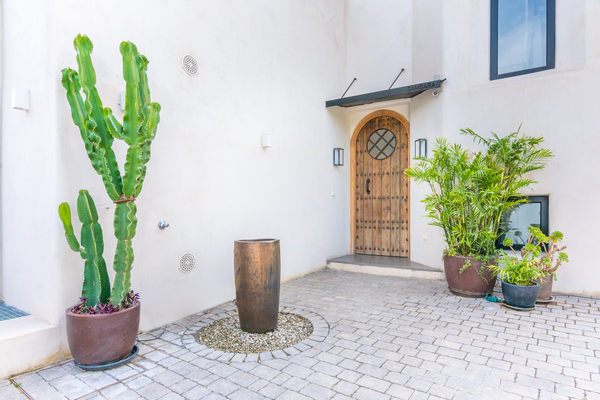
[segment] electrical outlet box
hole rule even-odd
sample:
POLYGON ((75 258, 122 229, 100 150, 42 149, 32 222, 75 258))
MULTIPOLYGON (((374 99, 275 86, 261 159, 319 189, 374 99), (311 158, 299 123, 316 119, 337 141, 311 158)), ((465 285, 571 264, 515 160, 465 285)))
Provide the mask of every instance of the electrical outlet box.
POLYGON ((13 88, 12 91, 12 108, 20 110, 25 110, 25 111, 29 110, 29 90, 13 88))
POLYGON ((261 138, 262 142, 262 147, 264 148, 271 147, 271 143, 272 143, 270 134, 263 134, 261 138))

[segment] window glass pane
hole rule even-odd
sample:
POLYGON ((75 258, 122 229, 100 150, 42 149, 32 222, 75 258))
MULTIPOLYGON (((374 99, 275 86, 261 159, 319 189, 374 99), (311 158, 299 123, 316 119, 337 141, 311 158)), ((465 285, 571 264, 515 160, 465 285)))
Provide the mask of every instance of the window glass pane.
POLYGON ((397 141, 395 136, 393 132, 389 130, 385 129, 379 129, 371 134, 367 142, 367 150, 372 157, 377 160, 381 160, 385 159, 391 155, 394 151, 396 146, 397 141))
POLYGON ((546 34, 547 20, 547 0, 498 0, 498 74, 502 74, 546 66, 547 62, 546 34))
POLYGON ((526 203, 516 207, 511 211, 503 215, 503 228, 508 230, 508 233, 501 237, 501 242, 506 238, 512 239, 515 245, 522 245, 526 244, 529 237, 529 233, 527 227, 531 226, 536 227, 541 229, 541 203, 526 203))

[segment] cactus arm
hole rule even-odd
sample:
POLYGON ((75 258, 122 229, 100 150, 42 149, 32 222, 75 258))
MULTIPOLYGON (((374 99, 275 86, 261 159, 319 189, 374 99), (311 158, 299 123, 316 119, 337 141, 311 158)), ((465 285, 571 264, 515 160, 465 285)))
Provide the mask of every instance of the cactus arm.
POLYGON ((151 144, 155 137, 157 126, 160 121, 160 114, 161 106, 157 103, 151 103, 147 108, 147 113, 141 129, 142 133, 146 139, 142 146, 141 161, 142 165, 140 171, 140 175, 137 184, 135 195, 137 197, 141 192, 145 178, 147 169, 146 165, 149 161, 151 157, 151 144))
POLYGON ((123 188, 124 196, 129 198, 134 197, 137 192, 137 189, 139 185, 139 179, 141 175, 142 165, 142 152, 143 142, 136 142, 129 147, 126 156, 126 160, 124 170, 124 186, 123 188))
POLYGON ((117 164, 115 155, 111 148, 114 138, 110 131, 106 121, 101 99, 95 86, 96 82, 96 77, 91 58, 91 54, 93 46, 88 36, 78 35, 74 42, 74 46, 77 53, 77 60, 79 71, 79 82, 86 96, 84 103, 87 114, 86 127, 89 131, 88 136, 98 151, 103 149, 105 152, 102 156, 105 160, 99 160, 101 173, 109 197, 113 200, 118 199, 122 193, 122 179, 117 164))
POLYGON ((84 124, 87 117, 87 113, 85 109, 85 105, 80 93, 81 88, 79 84, 79 80, 77 72, 69 68, 62 69, 62 77, 61 81, 62 85, 66 90, 68 102, 71 108, 71 112, 73 121, 83 132, 86 128, 84 124))
POLYGON ((126 83, 125 111, 123 122, 124 139, 130 146, 128 150, 124 169, 123 188, 124 197, 130 198, 135 195, 141 173, 142 161, 141 163, 142 147, 145 140, 144 136, 140 134, 143 121, 144 110, 139 88, 140 80, 140 75, 145 67, 144 63, 137 63, 138 55, 136 46, 129 42, 122 42, 120 47, 123 60, 123 72, 126 83))
POLYGON ((142 133, 147 140, 153 140, 155 136, 157 129, 158 124, 160 121, 160 114, 161 108, 160 104, 154 102, 149 104, 141 129, 142 133))
POLYGON ((78 35, 74 42, 74 46, 77 53, 77 60, 79 72, 79 82, 86 96, 85 103, 86 110, 88 114, 88 118, 95 123, 95 133, 102 139, 97 147, 104 148, 109 148, 112 144, 114 138, 110 135, 104 119, 104 115, 103 111, 102 102, 95 86, 96 82, 96 77, 95 72, 91 58, 91 54, 93 47, 90 39, 86 36, 78 35))
POLYGON ((132 244, 132 240, 136 232, 137 220, 136 215, 137 207, 133 201, 126 201, 128 202, 117 203, 115 214, 115 222, 114 227, 116 236, 118 241, 114 259, 113 268, 116 272, 112 290, 110 297, 112 306, 118 306, 129 292, 131 283, 130 280, 132 264, 134 259, 132 244))
POLYGON ((101 174, 100 165, 94 145, 89 136, 91 133, 88 129, 86 124, 87 114, 84 103, 80 93, 81 88, 79 84, 79 80, 77 72, 68 68, 62 69, 62 86, 66 89, 67 99, 70 105, 71 109, 72 118, 74 122, 79 128, 81 137, 84 143, 85 148, 94 170, 99 174, 101 174))
POLYGON ((111 149, 100 149, 98 152, 98 156, 100 173, 108 195, 113 201, 118 199, 122 193, 122 183, 119 181, 118 183, 113 180, 115 176, 111 171, 116 170, 118 171, 118 167, 114 153, 111 149))
POLYGON ((114 116, 110 108, 106 107, 103 111, 105 119, 109 132, 114 138, 123 140, 123 127, 114 116))
POLYGON ((71 220, 71 213, 69 203, 64 202, 59 205, 58 211, 60 220, 62 221, 65 232, 66 239, 71 249, 76 252, 79 252, 82 258, 87 259, 87 253, 83 247, 81 247, 76 237, 75 237, 73 228, 71 220))
POLYGON ((110 289, 108 275, 105 262, 102 255, 104 246, 101 227, 98 221, 98 217, 95 205, 92 198, 86 190, 80 190, 77 202, 77 208, 78 216, 82 224, 81 233, 81 242, 87 254, 86 261, 84 267, 84 281, 82 291, 82 297, 86 297, 86 305, 90 307, 95 307, 99 302, 105 303, 110 295, 110 289))
POLYGON ((138 181, 137 187, 136 188, 135 197, 139 196, 140 192, 141 192, 146 175, 147 168, 145 164, 150 160, 151 154, 151 141, 147 140, 142 146, 142 153, 141 158, 142 164, 140 170, 140 175, 138 181))
POLYGON ((149 62, 145 56, 140 54, 136 58, 136 66, 138 70, 139 80, 138 89, 140 101, 142 106, 142 110, 146 111, 146 107, 150 104, 150 94, 147 76, 147 66, 149 62))
POLYGON ((138 136, 138 132, 143 120, 143 106, 138 89, 140 77, 138 66, 136 60, 138 53, 136 46, 130 42, 122 42, 120 46, 120 51, 122 55, 123 63, 123 75, 126 82, 125 108, 123 122, 124 139, 130 146, 139 141, 138 136))

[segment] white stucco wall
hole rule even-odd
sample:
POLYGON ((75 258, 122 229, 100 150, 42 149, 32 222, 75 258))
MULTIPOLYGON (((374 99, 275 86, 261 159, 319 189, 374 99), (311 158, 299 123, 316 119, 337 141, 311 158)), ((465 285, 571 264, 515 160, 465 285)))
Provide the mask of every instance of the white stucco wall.
POLYGON ((403 68, 405 70, 393 86, 400 87, 412 83, 413 68, 411 68, 412 58, 412 0, 347 0, 346 17, 347 46, 346 59, 347 66, 346 73, 346 85, 336 98, 340 97, 353 79, 357 78, 345 97, 388 89, 403 68))
MULTIPOLYGON (((600 221, 594 204, 600 193, 596 172, 600 169, 600 161, 595 153, 598 147, 598 128, 594 121, 594 111, 599 103, 596 96, 600 83, 597 79, 600 57, 599 35, 600 5, 594 0, 558 1, 556 12, 556 69, 493 81, 489 80, 490 2, 475 0, 416 0, 407 3, 368 2, 352 0, 348 3, 347 82, 359 78, 348 94, 357 94, 387 89, 384 76, 393 75, 389 66, 399 61, 410 66, 399 80, 399 86, 431 80, 436 73, 447 79, 438 98, 427 92, 410 100, 367 105, 346 110, 350 134, 362 117, 378 109, 394 109, 409 118, 411 126, 411 153, 415 138, 427 138, 430 152, 435 139, 442 136, 473 149, 478 148, 470 139, 458 133, 461 128, 469 127, 484 136, 493 131, 503 136, 514 131, 522 124, 522 131, 533 136, 542 136, 546 139, 545 146, 556 154, 544 171, 532 175, 539 181, 530 194, 550 195, 550 229, 563 231, 571 262, 560 268, 554 288, 556 292, 600 296, 600 278, 595 274, 594 237, 592 230, 600 221), (390 47, 404 48, 385 60, 376 58, 390 47), (401 34, 412 36, 408 44, 397 37, 400 26, 411 26, 410 30, 401 34), (413 55, 400 59, 397 53, 413 55)), ((428 225, 420 201, 428 191, 427 186, 411 184, 411 260, 442 269, 441 253, 445 245, 441 230, 428 225)))
MULTIPOLYGON (((469 127, 481 134, 487 134, 491 131, 504 135, 514 131, 522 124, 522 131, 529 135, 545 137, 545 147, 552 150, 555 156, 544 170, 531 175, 540 183, 533 185, 531 194, 549 195, 550 215, 550 231, 559 230, 564 233, 570 262, 558 270, 558 281, 553 284, 556 292, 600 296, 600 279, 595 272, 594 241, 592 230, 600 221, 594 200, 600 195, 600 186, 595 172, 600 169, 600 161, 596 155, 598 144, 598 130, 593 111, 599 103, 595 95, 600 87, 597 77, 599 70, 598 44, 599 39, 597 22, 600 18, 600 5, 593 1, 557 2, 556 17, 556 69, 493 81, 489 81, 489 3, 472 0, 460 0, 451 5, 443 3, 443 76, 448 79, 440 96, 443 106, 441 130, 438 134, 476 149, 469 138, 459 135, 459 129, 469 127)), ((440 265, 439 257, 429 250, 423 254, 423 262, 440 265)), ((413 134, 419 127, 414 121, 420 113, 411 103, 411 109, 413 134)), ((422 116, 433 117, 428 110, 423 110, 422 116)))
POLYGON ((545 147, 552 150, 555 156, 544 170, 532 175, 538 182, 531 194, 549 195, 550 219, 550 231, 559 230, 564 233, 570 261, 558 271, 558 280, 553 288, 558 292, 600 296, 600 277, 595 272, 597 268, 594 254, 595 240, 592 229, 600 222, 595 200, 600 194, 597 172, 600 168, 600 161, 597 156, 599 130, 594 115, 599 103, 596 97, 600 84, 597 79, 600 70, 598 60, 600 5, 594 0, 558 1, 556 9, 556 68, 538 73, 489 81, 489 3, 472 0, 456 0, 452 6, 444 1, 444 76, 449 80, 444 84, 443 123, 442 134, 453 140, 473 146, 469 138, 457 134, 460 128, 469 127, 483 135, 491 131, 504 135, 514 131, 522 124, 522 131, 529 135, 545 137, 545 147))
MULTIPOLYGON (((86 33, 94 43, 93 57, 101 99, 121 118, 117 104, 119 91, 124 90, 119 43, 130 39, 150 61, 148 72, 152 99, 162 105, 161 119, 144 188, 137 202, 139 223, 134 243, 133 289, 142 294, 142 330, 148 330, 235 298, 232 243, 237 239, 272 237, 281 239, 282 281, 290 280, 324 267, 328 257, 349 252, 349 206, 347 169, 332 166, 332 148, 346 146, 347 123, 339 110, 326 110, 325 100, 336 97, 345 84, 345 1, 221 1, 217 2, 161 1, 104 2, 4 0, 4 54, 5 60, 3 101, 2 194, 3 293, 5 301, 54 324, 64 325, 64 310, 76 302, 81 290, 83 263, 78 254, 69 251, 56 210, 59 203, 67 200, 74 210, 78 189, 88 188, 98 206, 104 234, 106 260, 111 270, 115 242, 112 227, 113 208, 100 180, 91 167, 59 81, 61 67, 77 67, 72 42, 77 33, 86 33), (10 90, 14 87, 31 90, 31 108, 27 113, 10 108, 10 90), (195 254, 198 267, 187 275, 178 271, 180 255, 189 251, 195 254), (189 77, 180 66, 183 55, 191 54, 199 61, 199 76, 189 77), (272 134, 272 148, 261 148, 261 134, 272 134), (167 220, 171 226, 162 231, 157 228, 158 220, 167 220)), ((116 149, 123 166, 124 146, 116 149)))

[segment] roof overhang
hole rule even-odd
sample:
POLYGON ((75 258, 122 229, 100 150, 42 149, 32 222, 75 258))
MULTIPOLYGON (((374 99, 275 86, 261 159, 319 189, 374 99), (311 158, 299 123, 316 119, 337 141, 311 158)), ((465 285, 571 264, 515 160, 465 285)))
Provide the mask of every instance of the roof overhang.
POLYGON ((443 80, 435 80, 427 82, 381 91, 363 94, 334 100, 326 101, 326 107, 338 106, 345 107, 352 107, 367 104, 388 101, 392 100, 412 98, 425 91, 431 89, 440 88, 443 80))

